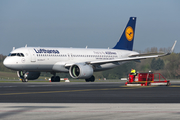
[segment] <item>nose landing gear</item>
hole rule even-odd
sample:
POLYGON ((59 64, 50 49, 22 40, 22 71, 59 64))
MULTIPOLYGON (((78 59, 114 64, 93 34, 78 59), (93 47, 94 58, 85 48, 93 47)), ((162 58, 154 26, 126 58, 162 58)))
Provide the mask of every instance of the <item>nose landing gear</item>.
POLYGON ((23 71, 17 71, 17 74, 21 81, 24 82, 28 82, 28 79, 26 79, 25 74, 27 72, 23 71))
POLYGON ((22 78, 22 82, 28 82, 28 79, 22 78))

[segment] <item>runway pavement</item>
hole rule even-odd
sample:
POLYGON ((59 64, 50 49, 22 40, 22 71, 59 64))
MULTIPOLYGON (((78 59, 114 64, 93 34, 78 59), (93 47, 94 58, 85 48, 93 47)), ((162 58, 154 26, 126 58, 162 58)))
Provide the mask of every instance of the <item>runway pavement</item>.
POLYGON ((101 103, 103 104, 91 103, 88 104, 86 103, 41 103, 43 104, 36 103, 0 103, 0 119, 3 120, 23 120, 21 119, 28 120, 179 120, 180 116, 180 104, 153 104, 155 103, 149 104, 151 103, 145 104, 126 104, 128 103, 121 104, 123 103, 117 104, 118 103, 113 104, 101 103))
POLYGON ((107 83, 97 83, 99 82, 91 83, 87 83, 83 82, 85 83, 0 83, 0 102, 6 103, 10 103, 14 102, 19 103, 180 103, 180 84, 173 84, 170 86, 158 86, 136 87, 128 87, 124 86, 124 83, 113 82, 107 83))
POLYGON ((0 83, 0 119, 6 120, 17 119, 35 120, 38 119, 50 119, 67 120, 72 119, 77 120, 81 119, 86 120, 90 120, 94 119, 103 120, 112 119, 116 120, 123 119, 137 119, 141 120, 148 119, 169 119, 178 120, 180 117, 180 82, 172 81, 172 86, 158 86, 136 87, 128 87, 124 86, 124 82, 104 82, 87 83, 83 82, 71 83, 12 83, 0 83))

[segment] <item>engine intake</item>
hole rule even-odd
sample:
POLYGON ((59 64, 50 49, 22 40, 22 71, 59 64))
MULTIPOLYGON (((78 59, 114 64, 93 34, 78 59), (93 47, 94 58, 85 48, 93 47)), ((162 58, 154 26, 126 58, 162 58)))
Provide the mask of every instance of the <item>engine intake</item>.
POLYGON ((72 78, 86 79, 90 78, 93 74, 93 70, 92 66, 88 65, 84 63, 78 63, 80 64, 75 64, 70 67, 69 72, 72 78))

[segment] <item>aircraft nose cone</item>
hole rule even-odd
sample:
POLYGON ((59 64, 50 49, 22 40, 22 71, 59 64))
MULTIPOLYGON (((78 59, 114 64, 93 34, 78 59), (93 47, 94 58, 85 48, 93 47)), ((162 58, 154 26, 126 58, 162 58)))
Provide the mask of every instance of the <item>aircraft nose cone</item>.
POLYGON ((6 57, 3 62, 3 65, 6 66, 7 66, 7 62, 6 57))
POLYGON ((8 58, 5 58, 3 62, 3 65, 8 68, 10 67, 10 62, 8 58))

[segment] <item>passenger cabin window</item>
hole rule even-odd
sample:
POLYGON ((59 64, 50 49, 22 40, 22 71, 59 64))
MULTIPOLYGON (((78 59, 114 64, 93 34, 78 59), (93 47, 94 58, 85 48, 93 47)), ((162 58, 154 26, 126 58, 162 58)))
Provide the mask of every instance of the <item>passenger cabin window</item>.
POLYGON ((24 57, 24 54, 22 53, 11 53, 7 56, 13 56, 24 57))

